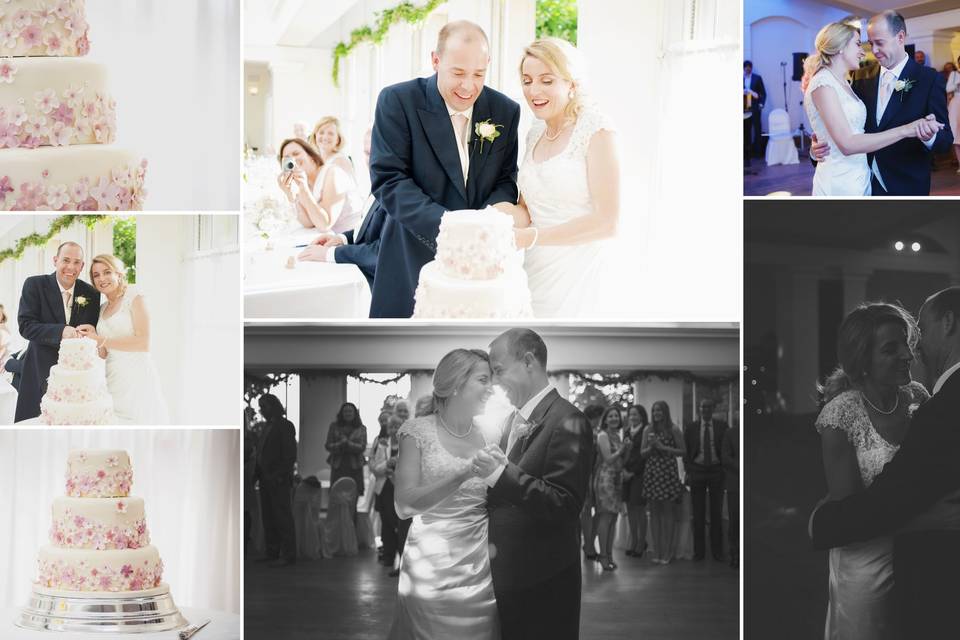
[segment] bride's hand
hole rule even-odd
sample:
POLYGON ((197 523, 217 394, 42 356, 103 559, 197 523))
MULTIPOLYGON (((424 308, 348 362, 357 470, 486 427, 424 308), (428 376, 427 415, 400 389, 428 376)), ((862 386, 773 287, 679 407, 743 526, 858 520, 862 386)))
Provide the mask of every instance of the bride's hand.
POLYGON ((525 208, 508 202, 502 202, 492 205, 492 207, 512 217, 513 219, 515 228, 525 228, 530 226, 530 219, 529 214, 525 208))
POLYGON ((943 129, 945 125, 937 121, 935 115, 931 114, 923 118, 918 119, 901 127, 901 130, 905 138, 917 138, 924 141, 929 141, 938 132, 943 129))
POLYGON ((89 324, 85 324, 77 327, 77 331, 79 332, 82 337, 87 337, 95 339, 99 336, 98 335, 94 326, 89 324))

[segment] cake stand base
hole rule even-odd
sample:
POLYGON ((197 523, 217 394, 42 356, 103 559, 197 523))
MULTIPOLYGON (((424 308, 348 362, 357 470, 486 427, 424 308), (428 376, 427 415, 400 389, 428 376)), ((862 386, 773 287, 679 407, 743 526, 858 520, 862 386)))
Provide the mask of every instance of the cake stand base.
POLYGON ((104 593, 64 592, 34 586, 29 603, 20 613, 15 623, 19 627, 32 630, 119 633, 139 633, 167 631, 184 627, 189 624, 176 607, 167 585, 163 584, 156 588, 138 592, 104 593))

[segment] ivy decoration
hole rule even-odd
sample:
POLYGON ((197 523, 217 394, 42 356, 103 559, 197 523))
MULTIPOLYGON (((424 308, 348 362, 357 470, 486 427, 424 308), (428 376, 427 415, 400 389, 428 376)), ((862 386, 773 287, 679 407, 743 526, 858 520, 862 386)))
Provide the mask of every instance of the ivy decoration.
POLYGON ((84 224, 88 229, 92 229, 96 224, 106 220, 109 216, 102 214, 86 214, 82 215, 64 215, 53 220, 46 233, 33 233, 19 239, 13 247, 0 251, 0 263, 12 259, 20 259, 28 247, 43 247, 53 238, 62 231, 78 223, 84 224))
POLYGON ((446 0, 430 0, 422 6, 415 6, 412 2, 406 1, 394 7, 377 13, 378 18, 373 26, 365 25, 351 31, 349 42, 341 41, 334 47, 332 77, 334 85, 339 88, 340 61, 351 53, 360 44, 366 43, 381 45, 391 27, 401 22, 414 25, 419 25, 438 7, 446 2, 446 0))

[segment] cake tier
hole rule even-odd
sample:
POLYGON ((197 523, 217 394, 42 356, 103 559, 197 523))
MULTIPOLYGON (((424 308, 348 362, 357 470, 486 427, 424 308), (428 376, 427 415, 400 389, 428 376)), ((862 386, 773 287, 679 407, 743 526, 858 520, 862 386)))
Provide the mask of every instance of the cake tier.
POLYGON ((103 400, 109 397, 109 392, 106 383, 105 372, 103 363, 97 363, 90 369, 82 371, 76 371, 65 369, 60 365, 54 365, 51 369, 47 389, 44 398, 57 402, 74 403, 95 402, 103 400))
POLYGON ((53 501, 50 537, 51 544, 57 547, 102 550, 136 549, 148 545, 150 541, 145 519, 143 499, 138 497, 114 498, 82 498, 58 497, 53 501))
MULTIPOLYGON (((61 340, 58 355, 58 364, 51 368, 51 378, 55 370, 59 370, 63 373, 74 371, 84 371, 95 369, 98 365, 102 366, 103 360, 98 356, 97 343, 94 339, 86 337, 68 338, 61 340)), ((83 296, 76 299, 77 304, 83 306, 94 303, 94 301, 88 300, 83 296)))
POLYGON ((82 549, 69 549, 45 546, 40 549, 38 556, 38 586, 70 591, 105 592, 138 591, 154 588, 161 583, 162 563, 157 550, 153 545, 137 549, 111 550, 102 551, 82 549))
POLYGON ((473 280, 493 279, 504 273, 511 256, 516 253, 512 218, 496 209, 489 208, 485 210, 464 210, 447 212, 442 217, 437 240, 436 261, 444 273, 452 277, 473 280))
POLYGON ((66 482, 67 495, 71 497, 96 498, 128 497, 133 477, 130 461, 127 452, 122 450, 78 450, 69 452, 67 463, 66 482))
POLYGON ((519 318, 532 316, 529 290, 525 273, 522 269, 510 268, 499 278, 488 280, 466 280, 452 277, 442 272, 435 260, 425 265, 420 273, 419 283, 415 295, 415 308, 413 317, 423 319, 454 319, 519 318))
POLYGON ((144 187, 146 161, 137 160, 131 152, 106 145, 78 145, 66 147, 42 147, 34 149, 0 149, 0 210, 48 210, 125 211, 141 210, 146 193, 144 187))
POLYGON ((116 423, 112 398, 108 397, 88 402, 72 402, 58 401, 45 396, 41 400, 40 407, 41 413, 40 417, 42 422, 47 425, 66 426, 109 425, 116 423))
POLYGON ((116 129, 116 104, 107 92, 107 73, 102 65, 81 59, 61 58, 0 58, 0 148, 35 148, 39 146, 61 146, 92 143, 108 144, 114 142, 116 129))
POLYGON ((0 5, 0 56, 83 56, 89 51, 88 26, 85 17, 84 0, 1 0, 0 5))

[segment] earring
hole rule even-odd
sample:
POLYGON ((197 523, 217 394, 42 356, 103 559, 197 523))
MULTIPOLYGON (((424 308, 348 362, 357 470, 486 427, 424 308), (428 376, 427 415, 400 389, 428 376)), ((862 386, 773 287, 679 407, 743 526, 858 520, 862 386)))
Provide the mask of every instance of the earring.
POLYGON ((571 90, 568 94, 568 98, 572 100, 575 96, 575 92, 571 90))

